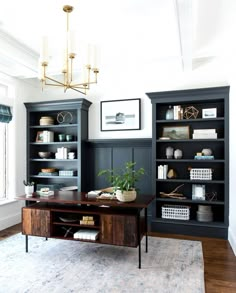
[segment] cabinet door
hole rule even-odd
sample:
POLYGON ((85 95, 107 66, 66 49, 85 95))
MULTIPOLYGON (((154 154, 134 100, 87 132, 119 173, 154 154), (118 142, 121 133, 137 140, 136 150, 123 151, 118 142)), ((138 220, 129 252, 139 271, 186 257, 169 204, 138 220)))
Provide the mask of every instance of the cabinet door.
POLYGON ((124 246, 129 246, 136 247, 137 245, 137 217, 134 215, 101 215, 101 235, 100 239, 101 243, 103 243, 124 246))
POLYGON ((22 234, 29 235, 48 237, 50 236, 50 212, 49 210, 45 210, 28 208, 23 208, 22 211, 22 234))

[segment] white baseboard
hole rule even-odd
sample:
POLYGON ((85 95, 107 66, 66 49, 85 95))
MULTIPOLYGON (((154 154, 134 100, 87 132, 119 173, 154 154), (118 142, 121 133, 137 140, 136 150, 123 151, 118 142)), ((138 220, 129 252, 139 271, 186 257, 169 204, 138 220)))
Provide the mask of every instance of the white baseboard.
POLYGON ((229 228, 228 239, 233 251, 236 257, 236 235, 232 233, 234 232, 229 228))
POLYGON ((0 219, 0 231, 15 225, 20 223, 21 221, 21 215, 20 213, 18 214, 12 215, 6 218, 2 219, 0 219))
POLYGON ((3 230, 10 227, 15 225, 21 222, 21 208, 22 204, 18 202, 11 202, 0 206, 0 230, 3 230))

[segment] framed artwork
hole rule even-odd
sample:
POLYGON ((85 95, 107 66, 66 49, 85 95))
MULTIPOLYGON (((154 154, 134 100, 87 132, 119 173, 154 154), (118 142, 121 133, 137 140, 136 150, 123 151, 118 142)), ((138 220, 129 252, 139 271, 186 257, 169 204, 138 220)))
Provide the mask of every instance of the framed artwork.
POLYGON ((206 194, 205 189, 205 185, 193 184, 192 187, 192 199, 195 200, 205 200, 205 196, 206 194))
POLYGON ((163 127, 163 129, 162 138, 175 139, 189 139, 190 135, 190 131, 189 126, 175 126, 171 127, 167 126, 165 127, 163 127))
POLYGON ((216 118, 217 116, 217 108, 210 108, 206 109, 202 109, 202 118, 216 118))
POLYGON ((141 99, 130 99, 128 100, 120 100, 102 101, 100 105, 101 113, 100 111, 101 119, 101 131, 112 131, 133 130, 137 130, 141 129, 141 99))
POLYGON ((36 142, 43 142, 43 131, 38 131, 36 137, 36 142))

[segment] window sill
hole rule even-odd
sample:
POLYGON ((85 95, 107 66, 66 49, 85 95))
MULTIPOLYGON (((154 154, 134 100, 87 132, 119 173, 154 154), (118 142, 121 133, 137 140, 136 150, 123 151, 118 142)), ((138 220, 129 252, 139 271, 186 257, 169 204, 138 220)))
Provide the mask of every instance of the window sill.
POLYGON ((0 206, 6 205, 16 202, 16 200, 10 199, 11 200, 7 199, 1 199, 0 202, 0 206))

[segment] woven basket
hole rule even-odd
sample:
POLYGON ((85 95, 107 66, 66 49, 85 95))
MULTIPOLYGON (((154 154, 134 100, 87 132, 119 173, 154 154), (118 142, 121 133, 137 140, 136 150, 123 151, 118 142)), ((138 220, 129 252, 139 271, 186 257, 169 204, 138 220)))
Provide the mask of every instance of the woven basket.
POLYGON ((135 190, 127 191, 123 191, 123 192, 119 190, 116 191, 116 196, 119 201, 124 202, 130 202, 135 200, 137 195, 137 192, 135 190))

